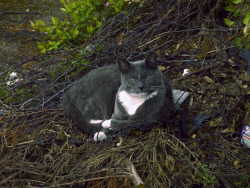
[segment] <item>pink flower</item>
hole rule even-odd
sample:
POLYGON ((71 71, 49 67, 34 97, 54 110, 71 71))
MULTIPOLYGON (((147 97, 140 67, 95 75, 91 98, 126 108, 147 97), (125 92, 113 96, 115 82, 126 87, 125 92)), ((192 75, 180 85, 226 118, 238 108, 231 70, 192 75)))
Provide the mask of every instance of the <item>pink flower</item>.
POLYGON ((108 2, 106 2, 105 6, 109 6, 111 4, 108 2))

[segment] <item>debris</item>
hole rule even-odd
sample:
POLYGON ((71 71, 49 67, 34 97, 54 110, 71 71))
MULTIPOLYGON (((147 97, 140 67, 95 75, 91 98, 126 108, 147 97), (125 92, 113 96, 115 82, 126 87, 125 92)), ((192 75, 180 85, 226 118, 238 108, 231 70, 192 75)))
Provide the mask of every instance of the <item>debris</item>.
POLYGON ((175 105, 175 109, 178 109, 186 99, 189 95, 190 93, 187 91, 175 90, 174 88, 173 93, 174 101, 175 105))
POLYGON ((183 72, 182 76, 184 76, 188 74, 189 74, 189 69, 184 69, 183 72))
POLYGON ((241 145, 242 144, 243 144, 247 146, 249 149, 250 147, 250 127, 248 125, 244 125, 240 138, 241 145))

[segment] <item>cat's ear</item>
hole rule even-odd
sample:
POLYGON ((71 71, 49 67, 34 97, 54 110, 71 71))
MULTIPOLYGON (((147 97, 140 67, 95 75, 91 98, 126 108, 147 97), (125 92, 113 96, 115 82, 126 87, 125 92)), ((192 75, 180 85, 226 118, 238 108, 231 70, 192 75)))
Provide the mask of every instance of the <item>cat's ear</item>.
POLYGON ((147 56, 145 60, 145 63, 147 67, 157 69, 158 67, 157 57, 155 53, 154 52, 150 52, 147 56))
POLYGON ((119 67, 121 73, 125 73, 128 72, 128 71, 131 67, 131 65, 126 59, 122 58, 118 58, 117 60, 119 67))

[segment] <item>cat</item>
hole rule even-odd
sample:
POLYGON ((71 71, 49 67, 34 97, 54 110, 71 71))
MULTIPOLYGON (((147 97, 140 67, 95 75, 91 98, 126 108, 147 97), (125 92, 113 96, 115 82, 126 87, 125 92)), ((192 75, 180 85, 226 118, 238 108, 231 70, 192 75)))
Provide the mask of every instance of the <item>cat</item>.
POLYGON ((80 79, 64 94, 62 104, 65 114, 73 120, 81 131, 90 134, 92 134, 95 141, 101 141, 109 137, 114 131, 118 131, 123 125, 127 125, 137 121, 148 121, 167 120, 174 111, 174 101, 171 87, 167 79, 162 74, 158 67, 156 53, 152 52, 147 55, 146 59, 134 62, 130 62, 123 58, 117 58, 118 64, 105 66, 94 69, 80 79))

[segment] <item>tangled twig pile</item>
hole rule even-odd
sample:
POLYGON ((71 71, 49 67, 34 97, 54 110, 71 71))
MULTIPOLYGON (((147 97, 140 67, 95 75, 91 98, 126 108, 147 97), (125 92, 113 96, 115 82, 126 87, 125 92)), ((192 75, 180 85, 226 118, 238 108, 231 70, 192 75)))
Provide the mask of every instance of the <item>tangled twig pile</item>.
MULTIPOLYGON (((17 62, 14 67, 22 81, 7 85, 5 80, 1 77, 1 99, 0 124, 1 132, 0 185, 9 187, 20 186, 43 187, 70 186, 77 187, 83 185, 87 187, 128 187, 132 185, 130 178, 131 172, 128 167, 132 162, 139 176, 148 187, 190 187, 194 185, 235 187, 237 182, 249 186, 249 150, 239 144, 239 135, 244 123, 249 124, 249 91, 247 87, 248 76, 246 72, 246 62, 238 57, 238 50, 232 46, 232 38, 237 32, 224 27, 220 19, 214 16, 216 11, 220 11, 219 3, 215 4, 211 1, 200 1, 172 0, 153 3, 146 3, 139 7, 131 7, 128 14, 121 14, 109 20, 89 42, 69 50, 61 49, 52 53, 38 56, 22 62, 17 62), (174 122, 170 122, 163 125, 156 124, 154 129, 145 133, 135 131, 127 137, 120 147, 116 147, 117 139, 99 143, 95 143, 77 130, 72 125, 61 113, 59 104, 62 93, 90 69, 112 63, 118 57, 126 57, 130 60, 142 59, 149 51, 155 51, 158 55, 162 70, 172 81, 173 88, 190 91, 191 95, 185 109, 190 138, 179 138, 179 134, 174 122), (203 117, 196 112, 206 114, 206 121, 200 121, 196 118, 203 117), (188 69, 191 73, 183 78, 182 74, 184 69, 188 69), (83 65, 83 59, 88 59, 91 63, 83 65), (194 120, 199 123, 193 124, 194 120)), ((9 72, 8 67, 2 72, 9 72)))

